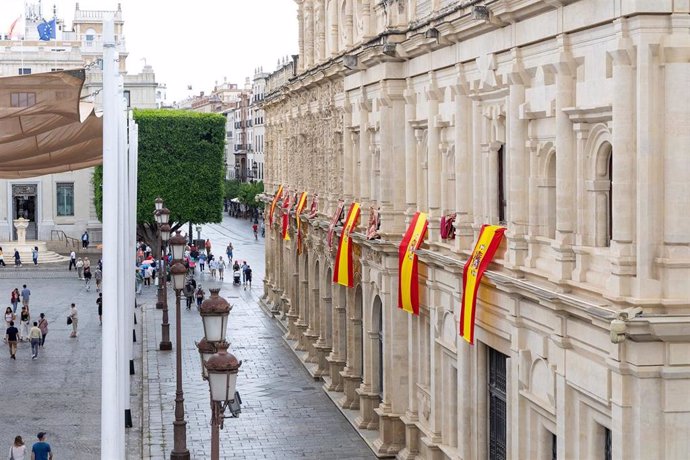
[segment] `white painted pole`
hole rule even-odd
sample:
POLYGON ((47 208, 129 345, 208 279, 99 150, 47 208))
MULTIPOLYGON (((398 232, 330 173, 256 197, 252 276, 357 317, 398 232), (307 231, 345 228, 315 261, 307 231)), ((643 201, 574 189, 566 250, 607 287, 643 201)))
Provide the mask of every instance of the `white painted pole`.
MULTIPOLYGON (((118 289, 120 294, 117 301, 118 321, 118 348, 123 351, 118 363, 118 377, 121 381, 120 391, 121 411, 120 416, 123 429, 125 426, 125 418, 126 412, 129 408, 129 368, 128 337, 129 333, 127 317, 129 310, 126 304, 125 262, 128 256, 126 240, 129 236, 128 219, 128 201, 126 196, 128 187, 127 172, 127 120, 126 105, 124 97, 124 86, 123 75, 118 75, 118 91, 117 95, 119 103, 118 122, 118 143, 119 147, 118 156, 118 175, 119 193, 117 198, 118 218, 118 275, 118 289)), ((121 443, 126 446, 124 428, 122 432, 121 443)))
POLYGON ((104 267, 103 288, 104 303, 102 337, 101 415, 101 459, 124 460, 124 427, 122 421, 122 410, 119 404, 119 393, 118 363, 122 358, 122 351, 118 346, 118 329, 117 300, 120 295, 117 284, 119 276, 118 271, 119 262, 118 257, 118 207, 111 204, 118 198, 118 135, 117 62, 118 57, 114 37, 114 19, 112 14, 108 14, 104 20, 103 47, 103 226, 103 263, 104 267))

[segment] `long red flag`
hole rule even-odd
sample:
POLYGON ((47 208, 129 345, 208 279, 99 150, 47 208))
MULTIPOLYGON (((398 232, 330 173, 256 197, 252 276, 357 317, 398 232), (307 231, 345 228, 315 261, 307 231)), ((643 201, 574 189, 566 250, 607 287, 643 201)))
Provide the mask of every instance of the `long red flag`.
POLYGON ((355 227, 360 214, 360 207, 359 203, 353 202, 350 207, 344 227, 343 227, 336 256, 333 278, 333 282, 349 287, 353 287, 354 283, 354 272, 353 268, 352 243, 350 234, 355 227))
POLYGON ((418 258, 414 251, 419 248, 423 241, 427 230, 428 222, 427 214, 418 212, 413 217, 407 230, 400 244, 399 249, 398 308, 402 309, 412 314, 419 315, 418 268, 418 258))

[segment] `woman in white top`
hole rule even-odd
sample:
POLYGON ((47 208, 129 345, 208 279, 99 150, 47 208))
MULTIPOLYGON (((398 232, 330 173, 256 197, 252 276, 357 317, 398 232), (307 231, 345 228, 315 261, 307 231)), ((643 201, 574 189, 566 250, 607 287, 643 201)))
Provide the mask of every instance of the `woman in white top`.
POLYGON ((21 436, 16 436, 13 445, 11 446, 8 458, 14 460, 25 460, 26 450, 26 446, 23 441, 21 436))
POLYGON ((69 337, 72 338, 77 337, 78 321, 78 314, 76 306, 73 302, 70 309, 69 317, 72 321, 71 326, 72 324, 72 331, 69 337))
POLYGON ((84 261, 80 258, 78 258, 76 262, 76 266, 78 277, 79 280, 83 280, 83 273, 84 261))
POLYGON ((226 267, 226 262, 224 261, 222 256, 219 256, 219 259, 217 263, 217 267, 219 276, 219 279, 222 281, 224 278, 224 271, 226 267))
POLYGON ((14 321, 15 317, 11 307, 7 307, 6 310, 4 318, 6 323, 6 328, 10 326, 10 322, 14 321))

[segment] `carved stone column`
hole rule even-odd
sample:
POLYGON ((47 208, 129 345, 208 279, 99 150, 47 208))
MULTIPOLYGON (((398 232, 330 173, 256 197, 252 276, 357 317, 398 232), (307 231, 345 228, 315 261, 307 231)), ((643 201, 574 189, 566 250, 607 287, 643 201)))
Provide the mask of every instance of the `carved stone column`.
POLYGON ((314 62, 321 62, 325 60, 326 56, 326 28, 325 0, 315 0, 314 20, 315 22, 315 49, 314 62))
POLYGON ((352 105, 348 93, 345 93, 345 98, 343 104, 343 191, 343 199, 347 202, 351 201, 353 196, 353 164, 352 160, 353 154, 353 146, 355 139, 352 130, 352 105))
POLYGON ((506 257, 506 267, 513 269, 515 274, 520 273, 515 270, 522 265, 527 254, 527 244, 525 240, 528 217, 528 172, 529 158, 525 150, 525 143, 527 135, 527 120, 521 119, 520 114, 520 107, 525 101, 525 88, 523 82, 527 77, 523 78, 523 73, 517 51, 513 50, 514 57, 513 70, 510 76, 508 118, 508 153, 510 177, 509 186, 510 206, 508 210, 509 216, 509 225, 506 235, 508 246, 506 257))
POLYGON ((455 108, 454 144, 455 148, 454 164, 455 176, 455 209, 457 214, 455 223, 456 231, 455 250, 470 250, 474 244, 472 225, 473 221, 472 198, 473 193, 472 160, 472 120, 471 101, 467 95, 468 88, 464 78, 464 70, 462 64, 456 66, 458 77, 457 83, 451 87, 455 108))
POLYGON ((361 89, 361 98, 359 102, 360 118, 360 142, 359 149, 360 167, 358 173, 360 186, 359 193, 360 200, 365 201, 371 198, 370 182, 371 170, 371 155, 369 149, 370 140, 369 138, 370 134, 368 129, 369 115, 371 108, 370 100, 368 99, 366 90, 363 86, 361 89))
POLYGON ((407 88, 404 92, 405 106, 405 163, 406 179, 405 194, 406 212, 407 216, 412 216, 417 209, 417 172, 419 168, 417 161, 417 142, 413 125, 416 118, 416 109, 417 95, 412 84, 411 78, 407 80, 407 88))
POLYGON ((400 80, 387 80, 382 83, 381 96, 378 101, 380 116, 380 161, 382 173, 380 177, 380 199, 379 203, 381 216, 381 233, 402 233, 404 229, 403 216, 395 209, 395 205, 405 200, 400 192, 405 186, 405 166, 396 161, 396 152, 403 150, 404 135, 403 126, 398 122, 403 115, 403 98, 404 82, 400 80))
POLYGON ((304 52, 303 56, 304 64, 303 70, 310 68, 314 63, 314 45, 315 35, 314 24, 315 22, 313 4, 313 0, 304 0, 303 7, 304 52))
POLYGON ((428 235, 428 241, 438 241, 440 237, 439 232, 441 205, 441 184, 442 178, 441 163, 441 157, 439 151, 441 119, 439 113, 439 103, 443 98, 443 94, 437 85, 435 75, 431 71, 429 75, 430 80, 426 92, 428 116, 428 176, 427 180, 428 192, 428 210, 429 214, 428 235))
POLYGON ((574 105, 574 64, 565 43, 567 37, 562 35, 557 38, 561 50, 558 61, 554 66, 556 73, 556 92, 555 111, 556 133, 556 153, 557 157, 556 172, 557 181, 556 196, 556 240, 552 245, 555 255, 555 262, 550 279, 555 282, 561 282, 571 279, 572 271, 574 267, 574 254, 572 250, 572 245, 574 241, 574 227, 576 212, 575 202, 576 194, 575 180, 576 166, 574 147, 575 141, 572 123, 564 109, 574 105))
MULTIPOLYGON (((304 0, 298 0, 298 12, 297 16, 298 22, 298 44, 300 59, 298 59, 297 68, 299 74, 304 70, 305 50, 305 37, 304 6, 304 0)), ((267 149, 267 152, 271 152, 273 149, 267 149)), ((271 162, 267 161, 268 165, 271 162)), ((267 114, 267 120, 268 118, 268 112, 267 114)))

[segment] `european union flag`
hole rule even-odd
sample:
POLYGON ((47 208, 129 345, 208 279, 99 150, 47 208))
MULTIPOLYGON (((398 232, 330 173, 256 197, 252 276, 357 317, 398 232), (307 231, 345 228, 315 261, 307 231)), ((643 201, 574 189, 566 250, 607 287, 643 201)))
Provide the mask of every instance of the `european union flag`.
POLYGON ((38 24, 37 28, 39 35, 40 40, 48 41, 56 38, 56 19, 54 18, 48 22, 44 20, 42 23, 38 24))

